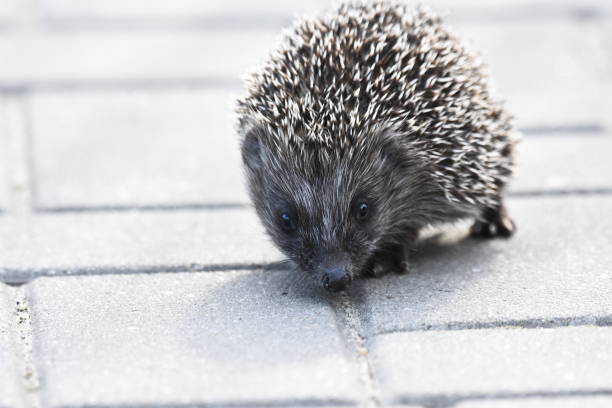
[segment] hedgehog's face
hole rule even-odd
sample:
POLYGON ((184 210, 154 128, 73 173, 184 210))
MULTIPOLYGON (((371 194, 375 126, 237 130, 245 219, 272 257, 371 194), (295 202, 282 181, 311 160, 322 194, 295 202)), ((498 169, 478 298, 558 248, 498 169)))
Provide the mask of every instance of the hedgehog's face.
POLYGON ((400 177, 397 158, 393 147, 369 142, 367 150, 353 150, 340 153, 315 146, 295 148, 271 146, 258 130, 254 130, 246 136, 241 149, 249 180, 251 195, 257 211, 268 233, 279 248, 304 271, 311 274, 327 288, 334 291, 344 289, 353 278, 364 271, 376 250, 381 246, 389 235, 395 233, 397 217, 394 213, 400 205, 395 193, 398 189, 394 177, 400 177))

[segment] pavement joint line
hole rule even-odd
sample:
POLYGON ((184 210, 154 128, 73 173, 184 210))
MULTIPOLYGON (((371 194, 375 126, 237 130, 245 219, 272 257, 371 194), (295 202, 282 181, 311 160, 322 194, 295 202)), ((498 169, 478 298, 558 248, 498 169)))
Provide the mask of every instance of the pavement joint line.
MULTIPOLYGON (((18 95, 30 93, 57 93, 68 92, 101 91, 112 92, 129 90, 150 91, 184 90, 194 91, 226 89, 232 91, 243 92, 243 83, 239 78, 233 77, 216 76, 183 78, 177 77, 164 78, 154 77, 141 79, 127 78, 122 79, 102 78, 67 80, 38 80, 11 82, 0 82, 0 94, 11 95, 18 95)), ((518 131, 531 137, 558 136, 562 135, 571 136, 577 133, 582 134, 586 133, 590 134, 607 135, 607 129, 604 123, 580 123, 557 126, 553 125, 538 125, 519 128, 518 131)))
POLYGON ((21 378, 20 384, 21 388, 24 408, 41 408, 40 387, 40 383, 36 368, 33 361, 32 350, 32 335, 31 316, 25 287, 18 287, 14 289, 14 299, 15 332, 16 358, 21 378))
POLYGON ((7 113, 9 128, 8 132, 9 136, 9 168, 11 169, 10 176, 10 198, 9 207, 7 213, 14 213, 20 215, 25 215, 31 213, 33 188, 32 177, 32 160, 30 148, 31 146, 31 130, 28 123, 28 116, 25 98, 10 98, 7 102, 7 113))
POLYGON ((453 322, 445 324, 435 325, 424 325, 420 327, 397 327, 377 332, 372 336, 381 336, 398 333, 413 332, 438 331, 480 330, 497 329, 538 329, 586 326, 607 327, 612 327, 612 314, 605 316, 581 316, 567 317, 526 319, 477 322, 453 322))
POLYGON ((90 404, 68 405, 62 405, 62 408, 170 408, 196 408, 200 407, 229 408, 281 408, 304 407, 353 407, 356 405, 350 401, 338 399, 321 400, 317 399, 299 399, 295 400, 281 400, 259 401, 227 401, 200 403, 157 403, 135 404, 112 404, 112 406, 106 405, 90 404))
POLYGON ((21 375, 22 369, 21 346, 21 342, 19 338, 15 304, 15 298, 16 288, 4 286, 5 298, 0 297, 0 308, 5 309, 7 313, 4 315, 6 319, 4 323, 8 324, 9 337, 6 351, 8 355, 8 369, 10 373, 10 379, 11 385, 9 388, 17 391, 16 399, 12 401, 15 405, 15 408, 25 408, 25 393, 22 384, 23 380, 21 375))
POLYGON ((93 276, 116 275, 151 274, 172 273, 194 273, 225 272, 245 270, 257 270, 272 271, 285 270, 291 268, 289 261, 280 261, 262 264, 258 263, 198 264, 153 265, 149 266, 144 265, 130 266, 114 266, 105 267, 101 266, 81 267, 72 268, 68 267, 31 268, 8 268, 0 267, 0 273, 10 276, 21 276, 26 275, 25 279, 15 279, 4 281, 4 283, 15 286, 26 284, 36 278, 43 277, 93 276))
POLYGON ((209 32, 213 33, 226 32, 239 32, 250 33, 254 31, 268 31, 272 30, 279 31, 284 27, 290 26, 294 19, 291 13, 282 14, 260 13, 251 13, 247 14, 215 15, 188 17, 161 17, 157 18, 147 17, 81 17, 47 17, 44 21, 44 30, 51 33, 73 33, 97 31, 112 32, 118 31, 155 30, 169 30, 181 32, 209 32))
POLYGON ((225 203, 204 203, 182 204, 161 204, 139 205, 111 205, 89 206, 76 206, 54 207, 35 207, 34 211, 38 213, 67 213, 100 212, 129 212, 134 211, 138 212, 159 211, 181 211, 204 210, 212 210, 245 209, 252 208, 251 204, 238 202, 233 203, 229 202, 225 203))
POLYGON ((536 190, 511 191, 507 193, 508 197, 534 198, 541 197, 555 197, 578 196, 603 196, 612 194, 612 188, 607 188, 603 187, 601 188, 589 188, 581 189, 577 188, 567 189, 556 189, 536 191, 536 190))
POLYGON ((416 395, 401 397, 396 403, 403 405, 419 405, 425 408, 452 408, 459 404, 467 401, 480 400, 507 400, 537 398, 555 399, 566 398, 572 398, 602 396, 612 396, 612 388, 608 389, 595 389, 556 391, 545 391, 547 390, 524 392, 484 393, 451 394, 433 395, 426 394, 424 395, 416 395))
MULTIPOLYGON (((183 211, 200 211, 235 210, 244 210, 251 209, 252 205, 248 203, 238 202, 229 202, 225 203, 209 203, 175 204, 127 205, 73 206, 47 207, 35 207, 34 212, 40 214, 57 214, 80 213, 128 212, 183 211)), ((583 189, 577 188, 566 189, 534 190, 527 190, 509 191, 506 196, 523 198, 542 197, 590 196, 612 195, 612 188, 603 187, 601 188, 587 188, 583 189)))
MULTIPOLYGON (((59 93, 93 91, 99 91, 111 92, 131 90, 159 92, 184 89, 194 91, 226 89, 230 91, 243 91, 242 81, 234 77, 207 76, 198 78, 158 78, 136 79, 105 79, 65 80, 33 81, 0 83, 0 94, 11 95, 19 95, 31 93, 59 93)), ((582 134, 586 133, 601 136, 607 136, 607 127, 600 123, 584 123, 580 124, 530 126, 518 129, 518 131, 530 137, 559 136, 561 135, 572 136, 578 133, 582 134)))
POLYGON ((377 384, 372 367, 369 362, 368 355, 368 350, 366 346, 366 340, 363 334, 363 329, 359 317, 358 312, 347 292, 343 292, 330 298, 336 312, 337 320, 351 354, 355 356, 359 372, 359 380, 363 384, 365 391, 365 399, 361 405, 365 408, 374 408, 382 406, 381 399, 381 393, 377 384))
POLYGON ((128 79, 104 79, 60 80, 38 81, 0 82, 0 93, 8 94, 41 93, 96 91, 110 91, 138 90, 161 91, 183 89, 193 90, 214 89, 242 90, 242 83, 239 78, 207 76, 195 78, 162 78, 128 79))
MULTIPOLYGON (((192 31, 214 32, 223 31, 245 32, 259 30, 279 29, 290 25, 294 19, 296 13, 278 13, 274 14, 268 13, 247 13, 235 15, 222 14, 190 17, 179 16, 167 18, 161 17, 89 17, 85 16, 63 17, 45 17, 42 25, 45 30, 50 32, 113 31, 138 30, 172 30, 185 32, 192 31)), ((492 21, 503 23, 512 23, 535 20, 580 22, 605 20, 610 14, 607 10, 597 6, 583 7, 566 7, 560 7, 557 13, 544 12, 526 13, 510 8, 510 12, 502 13, 488 13, 474 16, 473 10, 469 8, 465 10, 449 13, 442 8, 435 8, 444 15, 452 17, 454 23, 484 23, 492 21)), ((298 14, 313 14, 306 12, 298 14)))
POLYGON ((606 126, 600 123, 589 123, 587 124, 581 124, 557 126, 533 126, 518 128, 519 132, 530 135, 531 137, 538 136, 556 136, 565 135, 570 136, 578 133, 583 134, 583 133, 594 134, 601 136, 606 136, 606 126))

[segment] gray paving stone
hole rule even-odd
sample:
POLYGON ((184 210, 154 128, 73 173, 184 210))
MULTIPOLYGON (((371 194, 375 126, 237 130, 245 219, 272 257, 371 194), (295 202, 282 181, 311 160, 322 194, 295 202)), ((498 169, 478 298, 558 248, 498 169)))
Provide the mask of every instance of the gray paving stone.
POLYGON ((223 268, 278 261, 282 258, 262 232, 262 228, 252 212, 240 209, 236 210, 148 212, 52 214, 21 218, 5 216, 0 218, 0 260, 0 281, 23 281, 40 274, 52 274, 128 272, 184 269, 223 268))
MULTIPOLYGON (((591 214, 606 214, 611 205, 608 198, 511 199, 512 209, 521 230, 514 240, 478 243, 469 241, 423 257, 416 263, 417 273, 401 277, 390 277, 366 283, 373 286, 367 295, 375 300, 376 309, 363 309, 375 328, 411 325, 443 324, 470 316, 468 309, 462 315, 450 306, 440 307, 435 300, 460 297, 472 311, 490 310, 486 318, 526 318, 531 316, 528 307, 513 310, 509 304, 499 301, 499 290, 509 290, 502 297, 538 306, 530 311, 544 317, 550 312, 567 316, 561 309, 582 294, 600 298, 603 303, 582 301, 577 313, 600 312, 609 299, 610 286, 603 271, 599 275, 591 270, 595 267, 606 268, 607 254, 602 248, 611 242, 605 218, 600 221, 591 214), (406 305, 396 299, 386 299, 394 294, 404 298, 416 299, 415 304, 406 305), (560 270, 563 280, 550 278, 556 267, 560 270), (555 253, 557 257, 538 258, 540 253, 555 253), (525 279, 531 285, 523 290, 521 279, 525 279), (492 309, 487 299, 498 299, 492 309), (475 295, 481 288, 487 296, 475 295), (506 286, 499 286, 500 279, 506 282, 506 286)), ((26 218, 0 216, 0 257, 3 261, 0 271, 0 280, 18 282, 45 274, 108 273, 185 269, 225 268, 229 266, 277 262, 283 258, 263 233, 259 222, 251 211, 239 209, 210 211, 160 211, 105 213, 47 214, 26 218)))
POLYGON ((0 283, 0 407, 5 408, 17 406, 18 396, 18 378, 14 364, 14 352, 13 343, 14 330, 12 322, 13 317, 9 310, 12 305, 9 299, 6 286, 0 283))
POLYGON ((476 23, 494 21, 505 22, 512 21, 537 20, 544 21, 552 19, 581 20, 591 18, 603 18, 608 16, 610 11, 610 4, 605 0, 588 0, 584 1, 568 0, 555 1, 551 0, 498 0, 483 2, 476 0, 427 0, 422 3, 446 15, 452 20, 465 21, 476 23))
MULTIPOLYGON (((317 11, 329 6, 333 2, 326 0, 319 0, 306 3, 294 0, 279 2, 268 0, 255 3, 242 0, 232 0, 221 3, 190 0, 167 2, 160 0, 147 1, 141 0, 124 3, 119 0, 99 0, 84 2, 76 0, 41 0, 42 13, 45 17, 65 23, 74 23, 81 20, 117 22, 126 19, 134 20, 155 19, 170 21, 177 19, 190 21, 199 18, 213 18, 226 14, 251 16, 254 24, 264 25, 266 21, 256 17, 284 16, 288 17, 295 13, 317 11)), ((610 5, 604 0, 590 0, 578 2, 574 0, 553 1, 549 0, 530 0, 516 1, 506 0, 490 1, 485 4, 476 0, 428 0, 425 4, 443 13, 448 13, 450 18, 473 21, 485 21, 493 19, 511 19, 565 17, 576 18, 607 13, 610 5)))
POLYGON ((187 32, 113 30, 108 32, 75 32, 9 34, 0 36, 0 54, 5 62, 0 68, 0 86, 11 87, 36 84, 40 85, 76 82, 101 86, 123 81, 138 81, 155 84, 161 81, 185 81, 201 80, 214 83, 218 78, 237 84, 239 76, 265 58, 271 45, 276 44, 280 35, 279 31, 254 33, 229 31, 219 35, 207 33, 187 32))
MULTIPOLYGON (((5 62, 0 68, 0 86, 13 87, 21 84, 56 85, 74 82, 96 86, 102 86, 124 81, 136 81, 153 84, 165 81, 200 81, 204 83, 238 83, 237 78, 263 60, 280 37, 280 29, 253 31, 177 31, 155 30, 151 31, 115 30, 106 32, 86 31, 0 36, 0 56, 5 62)), ((599 125, 608 115, 603 105, 604 97, 603 86, 610 81, 608 73, 610 63, 605 51, 605 29, 599 24, 582 25, 566 21, 522 21, 505 24, 502 30, 496 21, 484 24, 456 24, 457 31, 474 43, 474 47, 482 51, 491 68, 494 82, 506 98, 521 127, 599 125)))
POLYGON ((458 404, 456 408, 548 408, 582 408, 586 407, 593 408, 609 408, 612 404, 612 398, 608 396, 589 396, 585 397, 579 396, 569 396, 571 397, 545 398, 527 398, 500 400, 494 400, 472 401, 458 404))
POLYGON ((9 146, 9 127, 6 109, 6 103, 4 99, 0 97, 0 213, 7 209, 6 208, 8 204, 8 193, 9 189, 8 170, 9 172, 8 166, 9 158, 8 154, 9 146))
POLYGON ((526 135, 518 148, 515 182, 511 186, 511 191, 521 193, 534 192, 584 190, 612 189, 612 162, 609 157, 612 151, 612 137, 595 134, 590 134, 584 134, 532 137, 526 135))
MULTIPOLYGON (((233 128, 232 105, 236 92, 220 90, 177 91, 111 91, 42 93, 32 97, 30 108, 36 188, 35 205, 39 208, 60 208, 158 206, 240 203, 247 203, 237 136, 233 128)), ((537 137, 526 136, 519 148, 518 174, 513 188, 516 192, 612 188, 612 164, 608 158, 612 145, 612 138, 598 134, 572 134, 537 137)))
POLYGON ((248 198, 244 188, 238 138, 233 129, 232 108, 235 98, 231 91, 210 90, 206 91, 136 92, 44 93, 33 98, 31 105, 36 187, 36 206, 41 207, 65 207, 171 205, 246 203, 248 198))
POLYGON ((41 396, 47 406, 171 405, 176 404, 244 404, 248 402, 292 405, 303 401, 349 403, 360 398, 361 392, 350 350, 345 347, 338 331, 334 312, 316 287, 294 279, 294 275, 286 272, 248 272, 171 274, 38 279, 28 286, 33 323, 34 355, 42 385, 41 396))
POLYGON ((563 22, 533 20, 517 22, 500 27, 499 22, 493 21, 481 24, 456 24, 456 31, 470 42, 473 48, 481 53, 490 70, 492 82, 516 118, 516 123, 523 128, 602 125, 609 115, 605 103, 605 86, 610 83, 610 60, 606 53, 604 25, 595 24, 585 25, 563 22))
POLYGON ((372 342, 370 361, 381 388, 383 400, 408 402, 453 400, 472 396, 479 397, 490 395, 518 395, 532 393, 545 393, 608 390, 612 387, 612 327, 572 327, 549 329, 505 329, 437 331, 394 333, 376 337, 372 342))
POLYGON ((279 25, 292 17, 294 13, 311 12, 328 6, 331 2, 327 0, 320 0, 308 2, 293 0, 279 2, 271 0, 264 0, 256 3, 242 0, 231 0, 223 2, 205 2, 197 0, 183 0, 168 2, 161 0, 133 0, 126 4, 118 0, 101 1, 96 0, 85 3, 77 0, 42 0, 41 5, 42 14, 47 18, 62 23, 77 23, 84 20, 88 22, 95 21, 107 21, 116 23, 120 21, 127 20, 133 22, 140 20, 149 20, 169 22, 178 20, 185 22, 191 21, 200 22, 203 28, 209 27, 219 20, 219 24, 223 23, 225 27, 240 23, 253 26, 264 25, 271 19, 276 20, 279 25))
POLYGON ((4 28, 12 28, 18 20, 18 16, 19 6, 18 0, 4 0, 0 2, 0 30, 4 28))
POLYGON ((414 271, 404 276, 389 276, 357 282, 354 293, 367 333, 377 333, 400 330, 458 327, 482 327, 502 325, 566 324, 581 322, 612 321, 612 254, 609 249, 612 245, 612 220, 607 216, 612 208, 612 196, 593 197, 575 196, 571 197, 516 199, 509 200, 510 211, 518 225, 518 233, 509 240, 466 240, 456 245, 423 247, 413 258, 414 271))

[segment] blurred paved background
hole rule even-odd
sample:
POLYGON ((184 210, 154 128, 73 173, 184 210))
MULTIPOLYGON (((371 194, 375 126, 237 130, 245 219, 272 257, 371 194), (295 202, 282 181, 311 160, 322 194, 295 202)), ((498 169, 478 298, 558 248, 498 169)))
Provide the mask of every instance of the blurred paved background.
POLYGON ((333 298, 299 280, 277 261, 282 259, 262 233, 244 194, 236 137, 232 131, 231 102, 241 91, 239 75, 263 58, 294 13, 324 8, 326 1, 82 0, 0 0, 0 282, 0 352, 0 407, 296 406, 533 407, 611 407, 612 403, 612 140, 610 129, 612 78, 612 4, 606 0, 434 1, 433 7, 449 14, 450 23, 484 53, 496 83, 526 135, 520 149, 519 172, 508 202, 520 228, 514 239, 486 242, 466 240, 454 246, 425 246, 416 259, 414 274, 358 282, 349 294, 333 298))

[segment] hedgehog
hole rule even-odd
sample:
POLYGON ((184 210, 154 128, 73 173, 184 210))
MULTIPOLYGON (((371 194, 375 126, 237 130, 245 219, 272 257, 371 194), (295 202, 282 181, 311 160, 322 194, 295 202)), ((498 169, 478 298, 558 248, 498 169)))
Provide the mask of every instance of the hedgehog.
POLYGON ((413 8, 393 1, 346 2, 323 14, 299 18, 267 61, 247 77, 245 95, 238 100, 236 111, 246 180, 254 208, 272 241, 302 271, 310 275, 332 292, 344 290, 356 276, 379 276, 388 272, 406 273, 410 268, 410 257, 422 228, 468 218, 474 220, 470 234, 479 237, 510 237, 516 228, 501 197, 513 171, 513 150, 518 138, 502 102, 494 99, 483 62, 448 29, 439 16, 421 7, 413 8))

